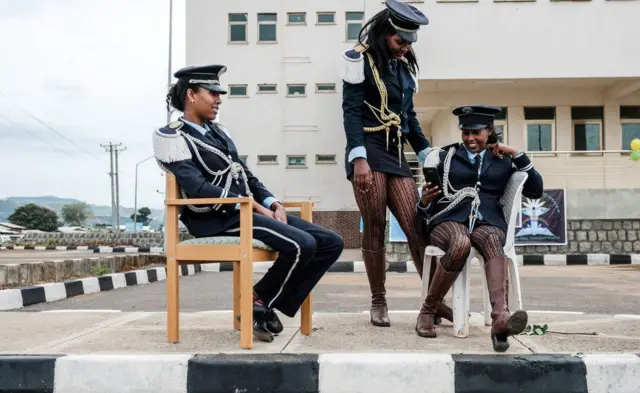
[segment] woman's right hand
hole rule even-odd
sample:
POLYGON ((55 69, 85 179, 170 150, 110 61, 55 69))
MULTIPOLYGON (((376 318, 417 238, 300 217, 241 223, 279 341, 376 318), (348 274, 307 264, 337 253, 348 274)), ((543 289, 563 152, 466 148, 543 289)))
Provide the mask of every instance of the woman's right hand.
POLYGON ((423 185, 422 190, 421 203, 423 207, 427 206, 437 198, 441 191, 437 185, 434 185, 432 188, 430 182, 427 182, 423 185))
POLYGON ((366 159, 362 158, 357 158, 354 162, 354 166, 355 184, 357 189, 361 192, 367 192, 369 187, 372 183, 373 174, 370 168, 366 159))
POLYGON ((260 204, 255 201, 254 202, 253 210, 257 213, 271 218, 274 218, 274 212, 266 208, 260 204))

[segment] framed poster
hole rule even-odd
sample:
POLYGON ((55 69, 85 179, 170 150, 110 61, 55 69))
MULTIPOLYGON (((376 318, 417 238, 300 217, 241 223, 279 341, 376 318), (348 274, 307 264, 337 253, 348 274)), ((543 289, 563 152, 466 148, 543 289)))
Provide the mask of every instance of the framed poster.
POLYGON ((518 220, 520 225, 516 225, 515 238, 515 245, 519 246, 530 245, 567 245, 566 189, 550 189, 544 191, 541 199, 530 199, 523 196, 518 220))

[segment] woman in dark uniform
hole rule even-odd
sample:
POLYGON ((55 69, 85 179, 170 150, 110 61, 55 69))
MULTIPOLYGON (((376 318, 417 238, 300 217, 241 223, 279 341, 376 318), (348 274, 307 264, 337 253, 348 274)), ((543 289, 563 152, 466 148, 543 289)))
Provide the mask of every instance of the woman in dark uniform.
POLYGON ((428 183, 424 184, 419 210, 427 222, 427 233, 432 244, 446 251, 435 269, 435 275, 417 320, 416 330, 419 335, 425 337, 436 337, 434 318, 438 305, 454 283, 465 264, 472 245, 483 255, 492 308, 491 338, 495 352, 505 352, 509 346, 507 337, 521 333, 526 326, 528 318, 526 311, 520 310, 510 315, 507 305, 507 260, 503 248, 506 239, 507 225, 500 200, 514 171, 523 171, 529 174, 523 188, 522 195, 536 200, 543 195, 543 180, 527 156, 513 148, 499 143, 494 129, 493 118, 502 110, 498 107, 482 106, 465 106, 454 109, 453 114, 458 116, 463 142, 432 150, 426 159, 425 166, 438 168, 443 190, 428 183))
MULTIPOLYGON (((428 20, 422 12, 410 5, 393 0, 388 0, 384 9, 367 22, 361 31, 358 46, 344 53, 341 74, 343 81, 343 119, 347 142, 345 157, 346 177, 352 182, 355 198, 364 222, 362 252, 372 294, 371 323, 377 326, 390 326, 385 295, 386 259, 385 241, 386 213, 387 206, 397 219, 407 238, 413 261, 421 278, 425 246, 425 241, 416 207, 418 195, 413 176, 404 154, 404 144, 408 141, 422 163, 431 146, 422 131, 414 109, 413 96, 418 88, 417 80, 418 64, 411 46, 417 39, 417 32, 421 25, 428 25, 428 20)), ((437 315, 452 320, 451 308, 442 303, 437 315)))

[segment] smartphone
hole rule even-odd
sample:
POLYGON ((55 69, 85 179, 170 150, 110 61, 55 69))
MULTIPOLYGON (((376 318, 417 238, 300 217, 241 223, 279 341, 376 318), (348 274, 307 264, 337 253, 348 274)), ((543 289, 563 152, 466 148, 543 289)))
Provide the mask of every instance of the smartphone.
POLYGON ((427 182, 431 183, 431 188, 432 186, 437 185, 441 191, 443 189, 442 184, 442 182, 439 174, 437 168, 433 167, 425 167, 427 168, 422 168, 425 179, 425 182, 427 182))

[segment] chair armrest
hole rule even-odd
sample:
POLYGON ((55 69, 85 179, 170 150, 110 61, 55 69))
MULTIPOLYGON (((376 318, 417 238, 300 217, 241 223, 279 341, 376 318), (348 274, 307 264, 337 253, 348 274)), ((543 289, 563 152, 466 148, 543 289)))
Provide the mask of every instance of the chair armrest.
POLYGON ((286 208, 312 208, 316 202, 312 201, 286 201, 288 202, 283 202, 283 206, 286 208))
POLYGON ((194 205, 202 205, 225 204, 234 204, 238 203, 242 205, 243 204, 253 204, 253 198, 249 197, 238 197, 236 198, 197 198, 187 199, 167 200, 166 203, 167 206, 194 205))

